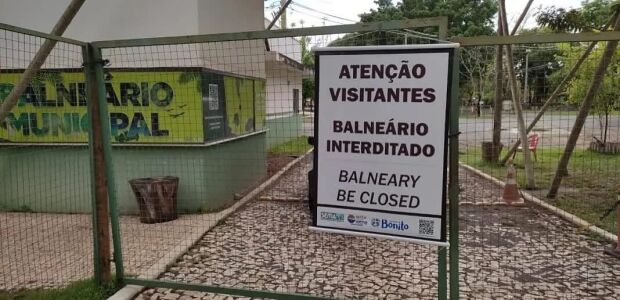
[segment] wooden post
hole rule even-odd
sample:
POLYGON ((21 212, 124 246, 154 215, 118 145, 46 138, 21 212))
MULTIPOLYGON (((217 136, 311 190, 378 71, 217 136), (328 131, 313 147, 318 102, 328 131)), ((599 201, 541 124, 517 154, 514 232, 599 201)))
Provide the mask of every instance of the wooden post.
POLYGON ((106 167, 103 150, 102 123, 99 107, 99 94, 95 74, 95 64, 99 62, 94 59, 92 47, 89 45, 86 49, 88 54, 85 63, 85 72, 87 81, 88 97, 88 112, 90 124, 89 133, 91 164, 93 196, 95 202, 93 208, 93 220, 95 248, 95 278, 100 283, 110 282, 111 278, 111 264, 110 225, 108 198, 108 188, 105 169, 106 167))
MULTIPOLYGON (((513 63, 513 54, 511 45, 505 45, 506 65, 509 77, 509 84, 513 100, 513 104, 517 119, 519 135, 522 141, 527 141, 527 138, 525 122, 521 105, 521 100, 517 86, 516 76, 513 63)), ((530 151, 523 151, 524 162, 526 182, 526 189, 534 189, 535 187, 534 172, 530 154, 530 151)), ((499 3, 503 35, 508 37, 508 27, 504 0, 500 0, 499 3)))

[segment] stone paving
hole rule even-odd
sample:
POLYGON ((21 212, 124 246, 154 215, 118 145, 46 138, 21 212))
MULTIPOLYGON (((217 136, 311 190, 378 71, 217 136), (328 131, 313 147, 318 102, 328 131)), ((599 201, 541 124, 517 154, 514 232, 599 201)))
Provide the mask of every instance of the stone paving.
MULTIPOLYGON (((159 278, 167 280, 232 287, 260 289, 290 293, 300 293, 339 298, 384 299, 436 299, 437 256, 435 247, 399 242, 312 232, 307 229, 310 219, 306 203, 302 201, 252 201, 210 231, 159 278)), ((497 205, 460 205, 460 254, 462 299, 616 299, 620 291, 620 261, 602 253, 605 243, 599 241, 552 214, 535 206, 516 207, 497 205)), ((496 200, 479 200, 480 197, 496 197, 497 194, 480 191, 498 189, 489 182, 471 173, 461 170, 462 201, 474 203, 488 203, 496 200)), ((165 289, 147 289, 135 299, 250 299, 197 292, 165 289)), ((305 172, 310 160, 290 171, 293 177, 285 177, 274 188, 279 189, 278 195, 287 188, 297 197, 300 190, 306 190, 305 172)))

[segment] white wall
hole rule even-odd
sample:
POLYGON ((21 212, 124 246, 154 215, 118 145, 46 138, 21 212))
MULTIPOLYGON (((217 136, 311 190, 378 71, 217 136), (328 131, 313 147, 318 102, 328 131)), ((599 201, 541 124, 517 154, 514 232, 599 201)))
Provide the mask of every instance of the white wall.
MULTIPOLYGON (((84 5, 68 28, 64 36, 86 41, 203 34, 241 31, 264 30, 263 0, 126 0, 88 0, 84 5)), ((248 76, 265 78, 264 55, 264 44, 261 40, 182 45, 105 49, 102 55, 111 61, 111 67, 206 67, 248 76)), ((0 0, 0 22, 45 32, 49 32, 71 0, 0 0)), ((0 55, 0 68, 25 68, 43 40, 0 30, 0 47, 13 50, 4 55, 0 55)), ((44 68, 80 67, 81 53, 78 47, 60 43, 46 62, 44 68)))
POLYGON ((302 110, 302 73, 300 70, 296 70, 289 66, 285 66, 280 63, 267 63, 267 69, 266 94, 267 100, 266 105, 267 119, 278 118, 293 113, 293 89, 299 89, 299 109, 302 110))
MULTIPOLYGON (((85 41, 113 39, 183 35, 198 34, 198 0, 184 0, 180 1, 156 0, 87 0, 84 4, 63 36, 85 41)), ((0 22, 45 32, 49 33, 71 0, 0 0, 0 22)), ((202 2, 225 2, 215 0, 199 1, 202 2)))

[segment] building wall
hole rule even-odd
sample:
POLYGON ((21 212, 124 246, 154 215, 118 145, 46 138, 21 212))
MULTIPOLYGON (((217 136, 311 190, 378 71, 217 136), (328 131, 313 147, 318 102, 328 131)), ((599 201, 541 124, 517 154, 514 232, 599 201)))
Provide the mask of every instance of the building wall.
MULTIPOLYGON (((103 1, 86 1, 63 36, 85 41, 183 35, 198 34, 198 2, 221 2, 216 0, 186 0, 180 1, 158 0, 107 0, 103 1)), ((45 32, 50 32, 56 22, 71 1, 67 0, 0 0, 0 22, 45 32)))
MULTIPOLYGON (((129 180, 135 178, 158 176, 179 176, 178 211, 192 213, 218 210, 234 202, 234 194, 242 192, 256 183, 266 175, 264 150, 266 146, 265 132, 259 134, 208 147, 113 147, 113 163, 119 211, 123 214, 136 214, 138 210, 137 203, 129 185, 129 180)), ((91 195, 89 150, 85 147, 41 147, 19 147, 0 147, 0 211, 56 212, 67 213, 81 213, 91 211, 91 195)))
POLYGON ((288 116, 273 118, 266 120, 266 128, 268 128, 267 139, 267 149, 271 148, 275 146, 304 135, 303 120, 303 115, 288 115, 288 116))
MULTIPOLYGON (((241 31, 264 30, 263 0, 185 0, 181 1, 159 0, 106 0, 104 1, 86 1, 63 36, 85 41, 192 35, 241 31)), ((129 49, 104 49, 103 54, 104 58, 109 59, 112 67, 134 68, 139 67, 206 67, 242 75, 265 78, 264 55, 264 42, 258 40, 215 43, 137 47, 129 49)), ((45 32, 49 32, 71 0, 0 0, 0 22, 45 32)), ((15 49, 10 54, 0 57, 0 68, 25 68, 44 39, 32 38, 17 34, 5 39, 0 31, 0 48, 15 49)), ((82 59, 79 47, 60 43, 55 47, 43 68, 66 68, 79 66, 82 59)))
MULTIPOLYGON (((128 183, 130 178, 161 175, 180 176, 179 211, 186 212, 216 210, 233 201, 233 195, 250 187, 265 175, 266 158, 264 148, 300 135, 301 117, 292 115, 292 86, 298 86, 301 95, 301 73, 291 72, 287 66, 267 66, 263 39, 230 42, 126 48, 122 49, 104 49, 103 56, 111 61, 111 67, 205 67, 237 74, 267 79, 267 132, 208 147, 114 147, 113 162, 120 213, 137 213, 137 205, 128 183)), ((108 0, 104 1, 87 1, 69 27, 64 36, 86 41, 187 35, 256 30, 264 30, 263 1, 257 0, 108 0)), ((19 147, 0 147, 0 210, 19 210, 43 212, 90 212, 90 165, 88 148, 82 146, 68 147, 18 146, 19 147)), ((71 0, 0 0, 0 22, 48 33, 71 0)), ((17 69, 26 67, 44 40, 0 30, 0 49, 12 49, 0 55, 0 68, 17 69)), ((42 68, 79 68, 82 64, 82 56, 80 47, 59 42, 42 68)), ((294 39, 278 39, 271 42, 275 49, 294 59, 300 54, 294 39)))
MULTIPOLYGON (((292 37, 286 37, 284 38, 269 39, 270 50, 281 53, 294 60, 301 62, 301 45, 299 39, 292 37)), ((269 24, 271 20, 265 19, 265 29, 269 24)), ((273 30, 281 29, 277 24, 272 27, 273 30)))
POLYGON ((302 85, 302 70, 296 70, 289 66, 281 66, 281 63, 273 64, 269 63, 266 65, 268 70, 267 75, 267 90, 266 94, 267 98, 267 119, 282 117, 291 115, 294 111, 293 109, 294 89, 299 90, 299 108, 301 111, 302 85))

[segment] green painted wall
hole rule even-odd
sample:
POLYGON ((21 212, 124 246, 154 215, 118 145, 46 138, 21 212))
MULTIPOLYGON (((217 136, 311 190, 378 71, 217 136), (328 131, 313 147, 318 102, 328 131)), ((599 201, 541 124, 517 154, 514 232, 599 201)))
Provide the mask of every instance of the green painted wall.
POLYGON ((303 116, 299 115, 286 116, 288 117, 275 118, 266 120, 266 126, 269 130, 267 134, 267 147, 269 148, 300 136, 304 135, 303 124, 303 116))
MULTIPOLYGON (((181 177, 178 198, 178 209, 182 212, 215 211, 233 202, 233 195, 246 189, 257 182, 266 175, 266 160, 264 151, 266 144, 266 133, 256 135, 208 147, 113 147, 113 162, 120 212, 124 214, 129 213, 137 213, 137 204, 128 182, 132 178, 167 175, 181 177)), ((0 147, 0 210, 48 212, 89 212, 91 203, 89 151, 86 147, 20 147, 0 147)))

